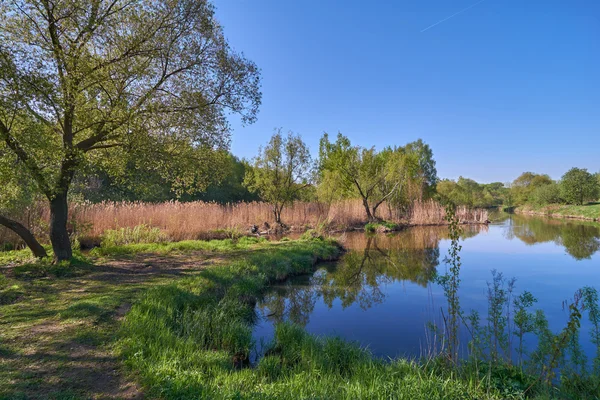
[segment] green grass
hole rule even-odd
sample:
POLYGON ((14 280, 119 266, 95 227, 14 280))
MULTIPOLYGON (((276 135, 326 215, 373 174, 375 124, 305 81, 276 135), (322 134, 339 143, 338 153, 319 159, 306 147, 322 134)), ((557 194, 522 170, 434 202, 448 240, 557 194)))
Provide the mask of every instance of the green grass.
POLYGON ((485 389, 478 381, 458 377, 453 370, 401 359, 390 361, 376 359, 367 350, 338 338, 319 338, 308 334, 298 326, 283 324, 277 326, 275 339, 267 353, 256 366, 250 367, 248 361, 252 348, 252 325, 255 319, 253 306, 267 285, 295 274, 311 271, 317 260, 335 257, 339 250, 331 243, 320 239, 281 243, 260 254, 250 254, 230 264, 205 270, 195 277, 183 279, 166 286, 152 289, 128 312, 121 329, 118 347, 128 367, 140 379, 149 398, 184 399, 228 399, 232 398, 287 399, 309 398, 314 399, 450 399, 503 398, 497 392, 485 389))
POLYGON ((384 221, 380 221, 376 222, 371 222, 366 224, 364 228, 366 232, 374 233, 380 230, 389 231, 394 231, 398 230, 399 226, 398 224, 392 222, 384 221))
POLYGON ((549 205, 545 206, 527 205, 519 207, 514 211, 518 213, 534 213, 542 215, 546 215, 562 217, 579 218, 593 220, 600 220, 600 203, 590 203, 590 204, 578 206, 576 205, 549 205))
MULTIPOLYGON (((0 399, 111 398, 131 397, 121 389, 133 383, 121 373, 122 362, 113 351, 123 314, 150 288, 160 291, 185 275, 190 281, 204 269, 217 287, 219 277, 208 273, 216 264, 227 263, 246 269, 246 257, 263 258, 277 264, 276 255, 298 246, 304 248, 305 258, 314 257, 305 242, 272 243, 254 238, 243 238, 238 241, 190 242, 169 246, 147 245, 141 249, 149 254, 135 254, 141 248, 136 245, 125 245, 116 247, 117 252, 131 255, 125 260, 114 261, 107 248, 102 249, 103 258, 85 257, 77 252, 73 263, 53 265, 50 260, 33 260, 27 250, 1 254, 0 265, 5 266, 0 277, 0 399)), ((214 344, 220 346, 233 346, 241 341, 240 336, 224 318, 217 327, 222 331, 227 330, 234 339, 214 344)), ((334 247, 322 241, 323 251, 333 251, 334 247)), ((284 271, 285 267, 279 264, 279 270, 284 271)))
POLYGON ((176 253, 195 251, 224 252, 228 252, 236 250, 246 250, 259 243, 266 243, 266 238, 246 237, 238 239, 211 240, 209 241, 191 240, 176 242, 146 243, 137 243, 117 245, 103 245, 92 250, 91 254, 95 256, 112 256, 133 255, 142 253, 164 255, 176 253))

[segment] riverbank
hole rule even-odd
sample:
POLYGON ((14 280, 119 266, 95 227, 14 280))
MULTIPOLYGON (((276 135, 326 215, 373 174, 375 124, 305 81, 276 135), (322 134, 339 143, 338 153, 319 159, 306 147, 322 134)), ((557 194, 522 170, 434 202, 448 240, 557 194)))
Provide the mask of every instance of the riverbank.
POLYGON ((204 271, 211 271, 222 265, 243 265, 249 257, 257 257, 271 262, 283 271, 285 265, 303 265, 308 268, 321 257, 334 257, 339 251, 338 246, 325 241, 294 241, 277 243, 255 238, 245 238, 237 241, 227 240, 204 242, 189 242, 176 247, 160 248, 153 244, 125 251, 126 245, 116 248, 113 255, 107 249, 101 254, 85 256, 78 252, 73 263, 54 265, 47 261, 32 261, 27 250, 0 253, 0 375, 0 399, 131 399, 146 398, 144 388, 133 375, 125 372, 122 360, 115 348, 121 323, 133 304, 137 304, 149 289, 157 290, 179 280, 191 279, 204 271))
POLYGON ((343 251, 335 242, 321 238, 276 242, 252 238, 189 243, 177 246, 123 245, 89 257, 78 254, 72 264, 27 263, 26 251, 3 253, 0 295, 1 330, 0 337, 0 398, 67 398, 71 399, 104 398, 229 398, 239 396, 246 398, 403 398, 501 398, 485 391, 476 384, 435 363, 424 365, 402 359, 386 362, 372 358, 367 350, 335 338, 316 338, 295 325, 280 325, 268 355, 255 365, 249 364, 254 304, 268 284, 296 274, 312 272, 317 262, 336 259, 343 251))
POLYGON ((264 357, 251 357, 253 349, 252 331, 256 318, 254 307, 269 285, 294 275, 312 273, 320 261, 337 259, 344 251, 335 241, 312 234, 299 239, 270 242, 261 238, 248 238, 170 243, 122 244, 98 249, 87 256, 78 253, 72 264, 27 263, 28 252, 23 251, 0 254, 1 275, 0 286, 0 398, 63 399, 116 398, 206 399, 235 398, 286 399, 307 398, 352 399, 404 398, 409 399, 498 399, 520 394, 531 385, 530 395, 537 391, 536 379, 519 373, 517 381, 505 381, 502 374, 519 372, 504 365, 480 375, 477 363, 456 367, 439 357, 420 362, 401 358, 386 360, 373 357, 368 350, 338 338, 315 337, 298 326, 287 323, 277 324, 274 341, 266 344, 268 349, 264 357))
POLYGON ((600 203, 591 204, 578 206, 574 205, 554 205, 540 206, 530 205, 520 206, 514 209, 513 212, 518 214, 544 216, 548 217, 576 219, 594 221, 600 221, 600 203))

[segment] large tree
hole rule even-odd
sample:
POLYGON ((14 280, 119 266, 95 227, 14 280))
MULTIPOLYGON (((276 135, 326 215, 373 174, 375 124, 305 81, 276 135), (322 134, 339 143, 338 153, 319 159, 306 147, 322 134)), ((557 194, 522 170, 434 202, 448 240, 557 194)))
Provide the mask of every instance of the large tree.
POLYGON ((386 201, 398 204, 409 201, 414 197, 421 197, 432 190, 437 180, 437 175, 431 149, 420 140, 416 142, 410 143, 403 147, 387 147, 380 151, 373 148, 364 148, 357 146, 352 146, 348 138, 339 133, 335 142, 330 142, 328 134, 324 134, 320 143, 319 167, 320 177, 320 185, 332 188, 319 193, 326 192, 329 197, 332 192, 337 192, 340 197, 359 197, 362 201, 367 219, 372 221, 377 219, 377 209, 386 201))
POLYGON ((587 169, 573 168, 564 174, 561 180, 561 195, 568 203, 573 204, 581 205, 588 201, 597 201, 600 194, 598 182, 595 176, 588 172, 587 169))
MULTIPOLYGON (((213 6, 206 0, 16 0, 0 4, 0 139, 36 183, 37 189, 48 199, 51 213, 50 238, 56 260, 70 259, 72 254, 67 228, 68 208, 67 196, 73 177, 87 165, 102 164, 110 169, 124 153, 135 150, 140 152, 138 158, 152 159, 141 150, 161 148, 176 155, 180 151, 186 152, 183 167, 192 165, 198 157, 190 156, 191 149, 225 148, 228 144, 227 112, 240 114, 243 122, 253 122, 261 100, 259 71, 255 65, 230 48, 214 15, 213 6)), ((179 182, 182 186, 197 181, 192 167, 179 182)))
POLYGON ((244 183, 250 191, 258 194, 261 199, 271 204, 276 224, 281 222, 281 215, 283 208, 301 197, 302 191, 308 187, 312 174, 312 166, 310 154, 308 148, 299 135, 289 132, 285 137, 281 134, 281 130, 277 130, 267 145, 259 150, 259 154, 254 160, 252 167, 246 171, 244 183))

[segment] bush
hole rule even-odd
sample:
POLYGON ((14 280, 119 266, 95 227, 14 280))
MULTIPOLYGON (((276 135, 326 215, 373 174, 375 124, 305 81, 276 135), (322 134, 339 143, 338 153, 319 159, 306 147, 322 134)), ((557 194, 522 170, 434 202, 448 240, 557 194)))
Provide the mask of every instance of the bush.
POLYGON ((557 204, 563 202, 561 195, 560 185, 554 183, 541 186, 535 189, 532 194, 532 200, 534 204, 540 205, 557 204))
POLYGON ((158 228, 143 224, 131 228, 127 227, 114 230, 108 230, 104 232, 101 243, 102 247, 108 247, 119 246, 128 244, 151 243, 163 243, 169 241, 168 235, 163 232, 158 228))

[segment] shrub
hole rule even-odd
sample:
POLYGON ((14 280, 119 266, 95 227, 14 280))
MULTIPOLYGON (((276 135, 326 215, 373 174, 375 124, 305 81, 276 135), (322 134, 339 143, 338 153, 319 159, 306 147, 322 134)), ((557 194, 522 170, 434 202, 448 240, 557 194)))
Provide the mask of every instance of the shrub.
POLYGON ((532 199, 535 204, 542 205, 555 204, 562 203, 560 184, 552 183, 550 184, 541 186, 535 189, 532 195, 532 199))

